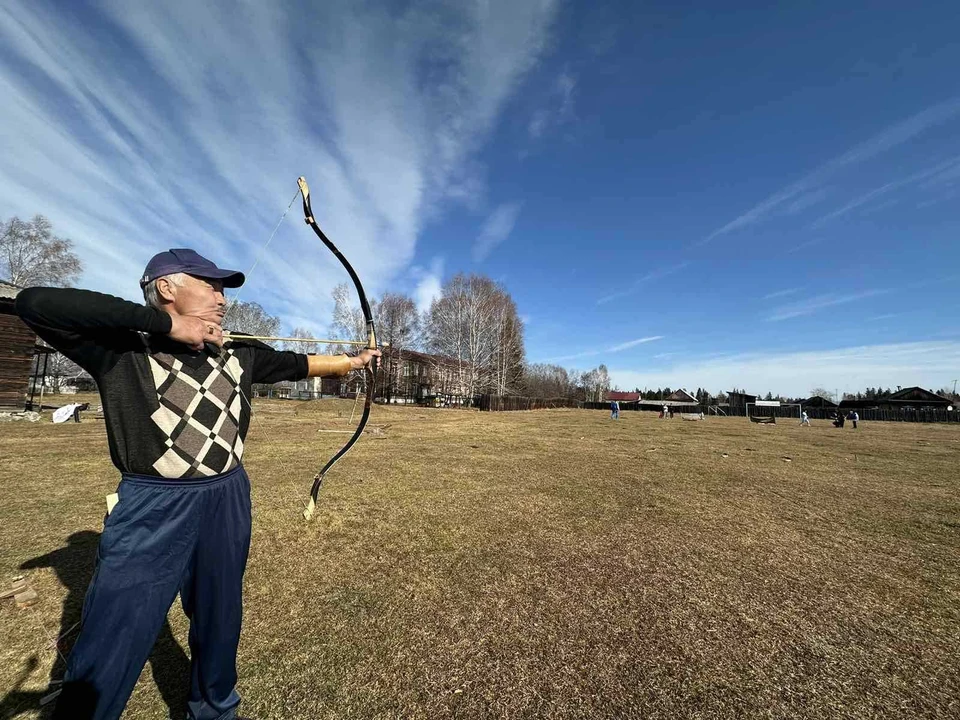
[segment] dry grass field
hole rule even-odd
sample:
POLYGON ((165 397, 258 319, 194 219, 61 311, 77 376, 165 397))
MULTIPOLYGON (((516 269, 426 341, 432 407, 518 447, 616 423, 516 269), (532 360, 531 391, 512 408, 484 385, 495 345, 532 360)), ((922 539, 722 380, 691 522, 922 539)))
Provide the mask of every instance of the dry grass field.
MULTIPOLYGON (((328 478, 314 523, 299 516, 313 473, 349 435, 316 431, 345 429, 352 402, 258 401, 245 459, 254 487, 254 538, 247 575, 239 686, 245 714, 258 718, 960 718, 960 426, 866 423, 836 431, 826 421, 757 426, 741 418, 685 422, 626 412, 614 423, 605 412, 566 410, 491 414, 406 408, 373 408, 371 425, 385 426, 382 437, 366 435, 328 478)), ((80 424, 0 424, 0 581, 25 573, 40 593, 40 603, 20 611, 7 599, 0 604, 0 717, 41 718, 36 702, 63 667, 50 640, 76 623, 104 515, 104 498, 118 478, 107 456, 103 423, 91 418, 80 424)), ((124 717, 163 718, 184 693, 186 626, 177 604, 124 717)))

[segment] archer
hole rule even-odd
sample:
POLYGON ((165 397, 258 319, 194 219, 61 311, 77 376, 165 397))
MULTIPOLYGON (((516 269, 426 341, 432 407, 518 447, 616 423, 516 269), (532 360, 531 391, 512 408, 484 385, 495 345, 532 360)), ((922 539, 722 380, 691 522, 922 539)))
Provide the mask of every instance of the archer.
POLYGON ((69 659, 54 718, 119 719, 178 591, 190 622, 191 684, 187 713, 190 719, 235 718, 238 705, 236 658, 241 628, 243 579, 251 535, 250 483, 241 461, 250 417, 251 385, 320 376, 341 376, 369 365, 381 352, 366 348, 356 356, 319 356, 277 351, 259 342, 232 338, 225 345, 221 324, 226 306, 223 289, 238 287, 245 281, 242 272, 222 269, 191 249, 172 249, 153 256, 140 279, 146 306, 104 294, 77 289, 31 288, 19 292, 16 312, 39 336, 90 373, 100 390, 111 459, 120 472, 119 500, 105 522, 94 575, 87 592, 78 639, 69 659))

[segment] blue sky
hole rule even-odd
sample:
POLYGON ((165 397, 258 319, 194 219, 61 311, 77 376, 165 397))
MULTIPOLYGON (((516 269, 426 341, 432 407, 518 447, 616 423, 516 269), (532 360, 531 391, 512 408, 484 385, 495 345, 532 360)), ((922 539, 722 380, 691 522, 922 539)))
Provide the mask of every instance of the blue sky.
MULTIPOLYGON (((309 177, 320 222, 356 266, 369 292, 406 291, 426 306, 444 278, 461 271, 484 273, 506 284, 526 321, 527 359, 585 369, 605 362, 620 388, 668 385, 805 394, 813 386, 852 390, 877 385, 950 386, 960 372, 957 299, 960 271, 960 45, 955 40, 960 8, 956 3, 793 3, 742 3, 737 11, 719 11, 713 3, 413 2, 239 3, 59 3, 15 0, 0 5, 0 216, 46 214, 88 262, 82 285, 138 299, 137 278, 154 251, 190 245, 224 265, 249 269, 294 193, 298 174, 309 177)), ((329 287, 345 279, 341 269, 302 224, 295 205, 241 294, 296 325, 324 333, 330 313, 329 287)))

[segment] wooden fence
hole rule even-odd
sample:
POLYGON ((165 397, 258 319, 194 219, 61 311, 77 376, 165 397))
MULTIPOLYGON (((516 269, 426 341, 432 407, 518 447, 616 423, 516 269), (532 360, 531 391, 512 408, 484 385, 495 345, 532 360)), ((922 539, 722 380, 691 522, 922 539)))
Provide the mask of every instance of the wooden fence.
MULTIPOLYGON (((529 410, 559 408, 578 408, 610 412, 610 402, 584 402, 564 398, 548 399, 521 397, 504 397, 485 395, 480 398, 480 409, 490 411, 529 410)), ((911 422, 931 423, 938 422, 960 422, 960 412, 943 409, 878 409, 865 408, 857 410, 860 421, 911 422)), ((751 406, 751 412, 758 416, 774 416, 785 421, 799 421, 797 406, 765 407, 755 408, 751 406)), ((703 413, 707 417, 717 416, 713 406, 689 404, 671 406, 675 415, 703 413)), ((620 412, 643 411, 659 413, 663 405, 620 403, 620 412)), ((806 410, 810 419, 830 419, 835 410, 816 408, 801 408, 806 410)), ((723 415, 746 418, 746 408, 742 406, 723 407, 723 415)), ((841 411, 846 415, 850 410, 845 408, 841 411)))
POLYGON ((564 398, 554 398, 550 399, 513 396, 482 395, 479 399, 478 407, 482 411, 510 411, 567 408, 581 408, 583 403, 576 400, 564 398))
MULTIPOLYGON (((913 422, 929 423, 960 422, 960 412, 954 411, 948 411, 944 408, 909 409, 858 408, 859 421, 913 422)), ((811 419, 831 419, 832 411, 824 409, 807 409, 808 415, 811 419)), ((842 409, 841 413, 845 416, 849 413, 849 409, 842 409)))

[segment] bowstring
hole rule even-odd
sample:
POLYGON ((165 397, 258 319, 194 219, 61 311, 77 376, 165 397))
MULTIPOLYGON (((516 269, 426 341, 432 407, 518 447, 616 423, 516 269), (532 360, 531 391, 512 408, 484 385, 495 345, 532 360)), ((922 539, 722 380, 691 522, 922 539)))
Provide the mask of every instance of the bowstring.
MULTIPOLYGON (((301 193, 298 189, 283 213, 268 239, 257 254, 253 264, 244 277, 249 278, 268 248, 293 205, 301 193)), ((238 379, 234 375, 225 362, 223 368, 236 385, 239 395, 247 405, 249 414, 257 424, 258 430, 266 437, 265 427, 258 414, 254 413, 251 401, 244 392, 238 379)), ((240 286, 227 306, 227 311, 238 302, 243 286, 240 286)), ((291 477, 282 459, 282 454, 278 454, 277 459, 284 477, 291 477)), ((308 505, 299 494, 295 494, 296 500, 306 509, 308 505)), ((225 351, 221 347, 221 352, 225 351)))
MULTIPOLYGON (((296 201, 300 193, 299 188, 284 211, 273 231, 266 242, 258 252, 254 260, 253 264, 245 275, 245 278, 249 278, 259 263, 278 231, 290 209, 296 201)), ((243 286, 237 288, 237 291, 226 310, 238 302, 243 286)))

